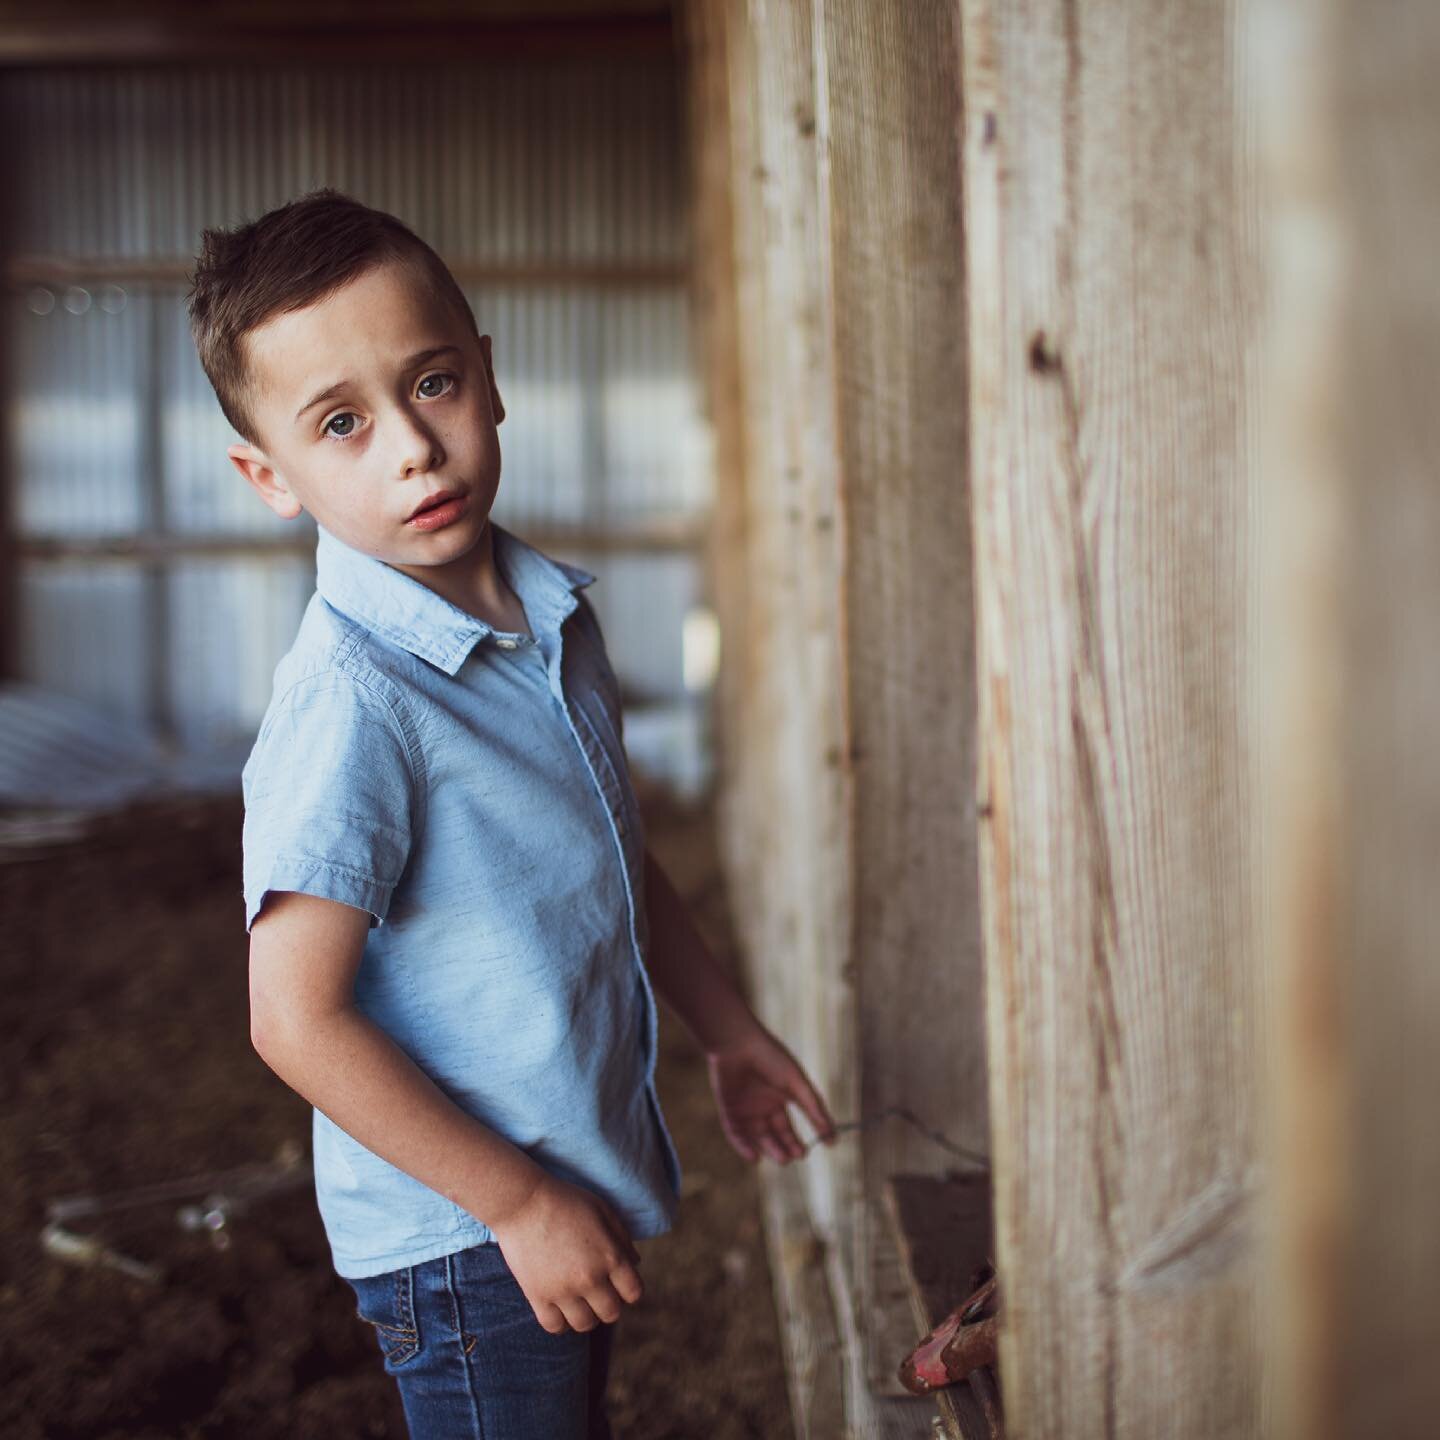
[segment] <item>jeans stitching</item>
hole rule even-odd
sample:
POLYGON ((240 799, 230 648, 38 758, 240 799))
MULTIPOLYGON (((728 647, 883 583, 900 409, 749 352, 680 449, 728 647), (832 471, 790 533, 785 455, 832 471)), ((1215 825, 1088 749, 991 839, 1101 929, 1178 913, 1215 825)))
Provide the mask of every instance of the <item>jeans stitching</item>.
POLYGON ((396 1270, 396 1284, 395 1305, 396 1313, 404 1326, 413 1332, 415 1328, 413 1308, 413 1292, 411 1284, 411 1267, 405 1266, 396 1270))
POLYGON ((393 1303, 397 1324, 371 1320, 385 1344, 386 1359, 397 1365, 405 1364, 419 1354, 420 1338, 415 1321, 413 1305, 413 1267, 401 1267, 395 1271, 393 1303))
POLYGON ((458 1289, 454 1277, 454 1256, 448 1255, 444 1259, 445 1271, 445 1283, 457 1340, 462 1346, 461 1364, 465 1374, 466 1386, 471 1402, 477 1440, 484 1440, 484 1427, 479 1399, 475 1387, 475 1381, 469 1357, 474 1346, 468 1347, 463 1346, 462 1319, 459 1306, 458 1289))
POLYGON ((405 1343, 396 1352, 397 1356, 408 1347, 409 1353, 395 1362, 402 1365, 420 1353, 420 1328, 415 1319, 415 1266, 403 1266, 395 1273, 395 1311, 405 1329, 405 1343))

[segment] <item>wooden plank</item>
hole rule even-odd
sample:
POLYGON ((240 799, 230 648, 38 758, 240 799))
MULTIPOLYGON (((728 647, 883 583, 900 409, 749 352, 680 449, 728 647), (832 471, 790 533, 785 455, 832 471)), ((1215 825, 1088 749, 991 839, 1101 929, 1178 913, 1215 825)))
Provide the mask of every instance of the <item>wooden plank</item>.
MULTIPOLYGON (((737 747, 744 739, 747 586, 743 582, 745 457, 736 265, 737 222, 733 200, 732 169, 737 147, 731 113, 731 90, 734 72, 731 0, 690 0, 676 8, 688 114, 687 219, 693 254, 689 289, 690 333, 700 401, 713 447, 715 495, 704 557, 707 590, 719 620, 724 646, 714 689, 717 831, 731 885, 748 902, 747 877, 742 877, 744 847, 732 845, 734 810, 744 768, 737 763, 737 747)), ((735 907, 738 923, 744 911, 744 903, 735 907)))
MULTIPOLYGON (((840 505, 833 433, 817 405, 829 393, 831 347, 822 273, 802 237, 819 225, 814 183, 817 135, 811 118, 811 30, 808 4, 766 7, 737 4, 710 6, 709 16, 724 35, 726 164, 711 173, 729 199, 712 203, 732 220, 728 245, 719 253, 716 286, 731 285, 728 312, 710 332, 726 346, 716 373, 734 377, 713 393, 734 410, 718 417, 719 505, 726 549, 717 554, 715 573, 724 637, 721 691, 721 837, 742 923, 742 949, 756 1007, 804 1062, 838 1114, 853 1113, 859 1103, 855 1045, 856 985, 849 944, 851 851, 845 688, 839 686, 840 505)), ((812 1216, 844 1255, 853 1253, 860 1146, 814 1156, 807 1168, 812 1216)))
MULTIPOLYGON (((821 213, 824 218, 822 261, 828 268, 843 549, 842 652, 850 737, 853 958, 857 990, 857 1061, 863 1109, 909 1106, 932 1128, 981 1153, 989 1148, 975 806, 974 631, 962 277, 959 59, 953 3, 876 6, 863 0, 825 0, 815 6, 821 213)), ((908 1126, 890 1123, 865 1133, 857 1273, 869 1385, 882 1393, 901 1394, 890 1355, 911 1328, 909 1291, 883 1207, 883 1186, 891 1173, 943 1172, 949 1157, 908 1126)))
MULTIPOLYGON (((851 697, 844 682, 844 504, 834 411, 835 362, 827 270, 821 263, 829 221, 815 180, 822 155, 812 7, 808 0, 780 6, 749 5, 746 81, 751 149, 740 163, 750 270, 745 279, 747 370, 759 382, 747 392, 750 467, 747 491, 752 664, 761 670, 760 704, 752 706, 756 763, 748 766, 756 785, 750 821, 766 839, 762 899, 766 921, 756 952, 757 988, 768 1013, 818 1081, 836 1113, 855 1113, 863 1082, 858 1053, 860 979, 853 949, 854 773, 849 754, 851 697)), ((831 1238, 833 1262, 853 1273, 860 1262, 862 1213, 856 1205, 864 1147, 860 1142, 815 1153, 807 1169, 812 1214, 831 1238)), ((846 1334, 852 1324, 851 1285, 840 1288, 846 1334)))
POLYGON ((1253 669, 1257 290, 1255 192, 1235 33, 1237 6, 1047 0, 1021 7, 964 0, 961 51, 966 63, 965 185, 981 654, 981 835, 998 1267, 1007 1284, 1000 1360, 1015 1433, 1048 1437, 1260 1435, 1263 1381, 1251 1223, 1262 1103, 1253 669))
MULTIPOLYGON (((892 1176, 885 1189, 886 1208, 904 1265, 917 1326, 917 1340, 925 1337, 977 1287, 976 1272, 993 1261, 993 1230, 989 1176, 943 1177, 923 1176, 892 1176)), ((990 1402, 999 1413, 998 1393, 989 1365, 971 1380, 935 1392, 934 1397, 951 1440, 992 1440, 992 1428, 987 1420, 978 1387, 985 1385, 990 1402)))
MULTIPOLYGON (((970 640, 958 226, 958 125, 953 24, 946 6, 884 7, 806 0, 780 5, 717 0, 689 9, 692 75, 721 64, 728 84, 704 79, 697 206, 709 385, 721 468, 716 583, 725 641, 720 700, 721 842, 741 924, 741 950, 756 1007, 805 1062, 840 1117, 899 1103, 983 1153, 986 1123, 974 814, 973 663, 970 640)), ((916 1425, 915 1397, 901 1394, 889 1354, 913 1335, 913 1319, 879 1188, 891 1170, 944 1170, 948 1154, 901 1125, 885 1124, 809 1160, 804 1193, 813 1225, 823 1234, 847 1368, 847 1414, 861 1435, 916 1425)))
POLYGON ((768 1255, 785 1351, 787 1381, 798 1440, 831 1440, 845 1433, 843 1355, 825 1268, 824 1246, 811 1225, 800 1179, 790 1167, 770 1169, 762 1185, 768 1255))
POLYGON ((1440 652, 1434 640, 1440 597, 1440 415, 1434 398, 1440 367, 1440 191, 1435 183, 1440 154, 1440 10, 1428 0, 1398 0, 1378 11, 1349 0, 1323 0, 1301 7, 1265 0, 1254 16, 1260 147, 1271 218, 1265 249, 1273 329, 1266 354, 1266 649, 1264 808, 1274 878, 1267 949, 1273 966, 1275 1286, 1277 1434, 1283 1440, 1422 1440, 1440 1425, 1440 1371, 1431 1358, 1440 1323, 1440 1138, 1433 1111, 1440 1085, 1440 895, 1435 864, 1440 826, 1440 652))
POLYGON ((861 1308, 853 1259, 841 1244, 833 1243, 826 1248, 827 1269, 845 1356, 847 1440, 929 1440, 939 1419, 932 1400, 901 1390, 898 1395, 878 1394, 869 1382, 867 1330, 871 1319, 861 1308))

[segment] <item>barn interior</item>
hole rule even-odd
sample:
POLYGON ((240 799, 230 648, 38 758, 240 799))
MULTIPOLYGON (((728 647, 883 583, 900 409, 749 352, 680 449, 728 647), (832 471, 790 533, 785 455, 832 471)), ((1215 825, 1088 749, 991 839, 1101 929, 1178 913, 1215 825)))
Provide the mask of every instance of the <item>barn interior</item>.
POLYGON ((0 2, 5 325, 0 365, 0 960, 6 982, 0 1425, 29 1437, 404 1435, 398 1403, 327 1260, 306 1170, 310 1112, 248 1045, 238 775, 314 576, 314 523, 278 521, 225 465, 228 428, 194 356, 182 305, 198 234, 327 183, 401 216, 443 254, 493 341, 507 412, 498 521, 587 571, 624 698, 626 747, 648 834, 714 950, 824 1092, 844 1134, 789 1165, 743 1163, 718 1129, 702 1057, 663 1014, 660 1089, 687 1172, 679 1226, 645 1245, 648 1300, 624 1317, 610 1393, 617 1436, 779 1440, 1132 1436, 1429 1437, 1440 1409, 1440 1371, 1422 1360, 1440 1325, 1440 1150, 1427 1114, 1440 1063, 1435 838, 1440 832, 1437 456, 1440 11, 1397 0, 1377 26, 1357 0, 1096 0, 413 0, 0 2))
MULTIPOLYGON (((733 948, 710 830, 708 690, 717 658, 704 544, 714 484, 688 340, 683 90, 675 29, 664 5, 143 6, 6 7, 0 20, 7 155, 3 666, 0 670, 0 878, 5 982, 24 1003, 8 1011, 3 1429, 25 1435, 404 1435, 398 1399, 329 1260, 308 1174, 309 1109, 250 1049, 240 888, 240 769, 314 579, 314 521, 281 522, 228 465, 229 430, 196 358, 183 305, 201 226, 230 225, 325 183, 402 217, 443 254, 491 340, 507 410, 497 520, 548 552, 586 567, 624 698, 626 744, 652 842, 722 958, 733 948)), ((672 1022, 663 1023, 660 1089, 685 1162, 682 1227, 646 1245, 647 1304, 629 1316, 610 1391, 617 1434, 790 1434, 784 1370, 753 1173, 720 1135, 699 1058, 672 1022)))

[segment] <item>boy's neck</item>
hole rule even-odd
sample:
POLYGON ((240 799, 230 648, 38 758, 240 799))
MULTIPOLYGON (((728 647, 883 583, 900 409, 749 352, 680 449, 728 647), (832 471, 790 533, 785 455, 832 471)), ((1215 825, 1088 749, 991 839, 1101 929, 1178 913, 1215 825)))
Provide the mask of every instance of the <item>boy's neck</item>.
POLYGON ((442 566, 393 566, 434 591, 452 604, 499 630, 526 632, 528 627, 522 603, 504 581, 495 562, 493 540, 493 523, 487 518, 482 534, 472 549, 454 561, 442 566))

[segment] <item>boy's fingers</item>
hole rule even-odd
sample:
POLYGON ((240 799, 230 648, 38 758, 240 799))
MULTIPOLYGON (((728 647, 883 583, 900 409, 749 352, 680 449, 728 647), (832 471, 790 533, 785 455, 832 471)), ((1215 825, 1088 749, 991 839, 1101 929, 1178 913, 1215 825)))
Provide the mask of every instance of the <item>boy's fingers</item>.
POLYGON ((552 1334, 560 1334, 565 1332, 568 1327, 566 1317, 559 1307, 552 1303, 547 1302, 537 1306, 532 1306, 537 1319, 543 1329, 552 1334))
POLYGON ((586 1293, 584 1297, 599 1320, 604 1323, 613 1323, 617 1321, 621 1313, 623 1302, 617 1290, 610 1281, 605 1280, 586 1293))
POLYGON ((763 1133, 758 1137, 760 1146, 764 1154, 778 1163, 784 1163, 787 1157, 780 1143, 769 1131, 763 1133))
POLYGON ((793 1096, 815 1128, 820 1138, 827 1139, 833 1138, 834 1122, 818 1092, 808 1079, 801 1073, 793 1096))
POLYGON ((575 1296, 568 1299, 562 1309, 568 1323, 575 1331, 583 1333, 595 1328, 599 1323, 599 1319, 584 1297, 575 1296))
POLYGON ((638 1273, 633 1267, 626 1265, 611 1271, 609 1279, 615 1291, 625 1303, 635 1304, 643 1297, 644 1290, 643 1283, 638 1273))
POLYGON ((805 1149, 794 1129, 788 1113, 782 1109, 776 1113, 771 1122, 772 1130, 790 1158, 797 1159, 804 1155, 805 1149))
POLYGON ((752 1144, 738 1133, 728 1122, 723 1122, 722 1127, 727 1138, 735 1149, 747 1162, 753 1162, 756 1158, 755 1150, 752 1144))

